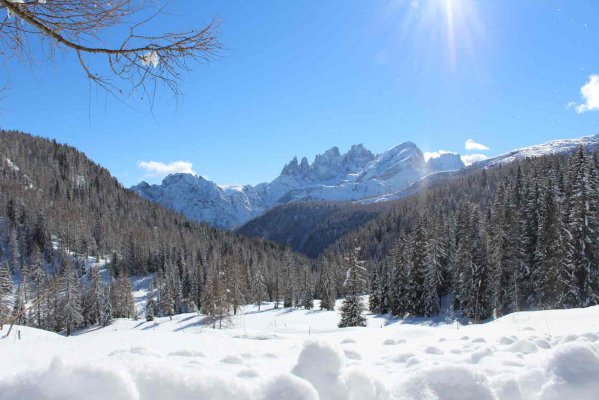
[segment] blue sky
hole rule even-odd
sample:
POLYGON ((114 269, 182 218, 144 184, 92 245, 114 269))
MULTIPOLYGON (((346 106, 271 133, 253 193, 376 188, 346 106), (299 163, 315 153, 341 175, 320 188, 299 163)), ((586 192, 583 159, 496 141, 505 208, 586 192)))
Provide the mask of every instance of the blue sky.
POLYGON ((147 171, 161 169, 161 163, 177 162, 170 170, 192 170, 221 184, 256 183, 273 179, 294 155, 310 158, 335 145, 345 152, 352 144, 361 143, 376 153, 409 139, 426 151, 442 150, 491 155, 548 140, 599 133, 599 78, 593 78, 599 71, 599 2, 563 0, 492 0, 290 1, 172 1, 163 29, 195 27, 217 16, 221 21, 221 41, 225 47, 218 58, 206 65, 197 65, 183 80, 180 100, 161 92, 151 113, 146 102, 135 97, 124 98, 126 105, 91 86, 72 55, 58 52, 53 62, 37 62, 31 67, 9 59, 0 64, 0 82, 7 80, 11 88, 0 102, 0 127, 25 131, 73 145, 110 170, 126 186, 145 180, 159 183, 161 175, 147 171), (487 146, 490 150, 464 149, 468 139, 487 146))

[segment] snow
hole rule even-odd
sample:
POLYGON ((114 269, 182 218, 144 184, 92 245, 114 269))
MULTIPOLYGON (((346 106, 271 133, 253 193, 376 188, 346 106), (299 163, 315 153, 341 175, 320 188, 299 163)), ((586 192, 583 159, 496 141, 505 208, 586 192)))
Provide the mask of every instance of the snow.
POLYGON ((151 51, 146 53, 141 56, 142 65, 147 66, 151 65, 155 68, 158 66, 160 58, 158 52, 156 51, 151 51))
POLYGON ((165 178, 161 185, 150 185, 144 182, 131 188, 144 197, 181 212, 191 219, 207 222, 212 225, 228 229, 237 227, 248 221, 261 215, 273 207, 293 201, 309 200, 352 201, 385 195, 407 187, 429 173, 439 171, 460 169, 464 166, 458 154, 444 154, 426 163, 423 153, 412 142, 404 142, 376 156, 361 145, 354 145, 346 154, 341 154, 338 148, 334 147, 315 157, 314 163, 310 164, 305 157, 299 163, 296 157, 284 167, 279 177, 268 183, 262 183, 255 186, 247 185, 219 185, 201 177, 190 174, 172 174, 165 178))
POLYGON ((599 147, 599 134, 572 139, 564 139, 551 141, 541 144, 514 150, 498 156, 474 163, 474 167, 494 167, 506 164, 518 160, 548 155, 574 152, 579 146, 583 146, 588 152, 599 147))
POLYGON ((368 328, 336 328, 339 316, 333 311, 273 309, 273 304, 265 303, 259 311, 256 306, 245 306, 244 312, 231 318, 231 329, 212 329, 203 315, 185 314, 152 322, 119 319, 109 327, 89 329, 69 338, 27 327, 16 327, 6 339, 7 326, 0 333, 0 351, 3 363, 0 369, 0 395, 2 399, 189 399, 311 399, 460 399, 595 399, 599 386, 599 307, 517 313, 480 325, 459 325, 451 317, 398 319, 368 314, 368 328))
POLYGON ((6 163, 10 169, 16 172, 20 171, 19 170, 19 167, 13 163, 10 159, 7 158, 5 159, 6 163))

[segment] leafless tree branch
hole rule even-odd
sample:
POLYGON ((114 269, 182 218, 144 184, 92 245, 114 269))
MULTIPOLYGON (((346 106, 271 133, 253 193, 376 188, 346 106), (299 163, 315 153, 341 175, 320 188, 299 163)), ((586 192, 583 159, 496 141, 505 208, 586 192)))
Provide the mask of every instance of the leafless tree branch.
POLYGON ((49 56, 53 55, 57 47, 75 52, 83 70, 90 80, 113 94, 124 94, 118 82, 126 81, 130 83, 130 93, 140 90, 149 98, 153 96, 158 85, 164 85, 176 95, 180 94, 179 84, 182 73, 189 71, 191 62, 206 62, 213 58, 221 47, 218 37, 219 21, 213 20, 201 29, 152 35, 141 33, 151 21, 164 13, 164 6, 145 18, 141 17, 148 8, 146 1, 140 0, 0 0, 0 15, 5 13, 0 19, 0 56, 6 58, 15 57, 22 61, 31 63, 33 59, 30 42, 35 39, 48 44, 49 56), (118 46, 105 46, 101 33, 107 29, 121 26, 129 26, 128 32, 118 46), (106 57, 108 73, 99 73, 90 67, 90 57, 106 57), (139 17, 140 21, 134 21, 135 17, 139 17))

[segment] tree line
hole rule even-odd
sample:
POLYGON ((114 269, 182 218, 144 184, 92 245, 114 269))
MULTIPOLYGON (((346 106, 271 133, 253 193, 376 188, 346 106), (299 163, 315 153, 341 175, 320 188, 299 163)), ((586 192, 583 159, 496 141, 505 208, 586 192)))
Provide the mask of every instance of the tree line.
POLYGON ((112 317, 134 317, 130 278, 150 275, 154 277, 147 315, 167 316, 200 309, 214 318, 239 311, 240 305, 255 302, 276 301, 286 305, 297 304, 303 299, 314 297, 315 263, 278 245, 262 240, 248 238, 189 221, 181 215, 145 200, 123 187, 103 168, 89 160, 84 154, 69 146, 14 131, 0 131, 0 270, 5 288, 0 293, 0 320, 12 320, 24 306, 28 311, 22 322, 46 329, 65 331, 106 322, 112 317), (43 297, 44 301, 37 303, 32 307, 34 299, 43 297), (40 317, 32 319, 31 312, 40 317))
MULTIPOLYGON (((465 185, 474 196, 460 196, 461 190, 450 191, 445 187, 410 200, 414 207, 411 221, 389 217, 396 225, 388 255, 372 263, 369 293, 371 311, 396 315, 433 316, 439 314, 442 299, 449 295, 452 307, 470 320, 478 321, 516 311, 555 308, 585 307, 599 304, 599 153, 587 154, 581 148, 571 156, 553 156, 522 161, 493 172, 493 178, 489 179, 489 171, 482 170, 457 181, 453 185, 465 185)), ((386 224, 380 222, 364 229, 384 229, 386 224)), ((370 245, 375 247, 373 235, 370 245)))

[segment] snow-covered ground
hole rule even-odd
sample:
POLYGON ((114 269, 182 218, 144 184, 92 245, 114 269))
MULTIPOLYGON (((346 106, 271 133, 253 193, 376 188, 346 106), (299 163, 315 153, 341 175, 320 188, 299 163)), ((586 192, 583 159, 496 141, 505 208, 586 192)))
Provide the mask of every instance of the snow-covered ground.
MULTIPOLYGON (((518 313, 481 325, 462 326, 449 319, 396 320, 369 315, 367 328, 337 329, 338 316, 336 312, 272 309, 272 304, 265 304, 259 312, 255 306, 247 306, 243 313, 233 318, 228 329, 211 329, 204 317, 191 314, 159 319, 155 322, 119 320, 107 328, 93 329, 68 338, 52 333, 20 327, 20 341, 15 328, 9 337, 0 339, 0 396, 1 400, 24 399, 299 399, 477 399, 595 399, 599 397, 599 308, 518 313)), ((4 337, 8 329, 4 327, 0 337, 4 337)))

